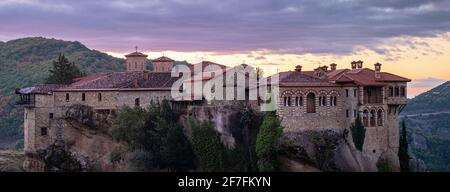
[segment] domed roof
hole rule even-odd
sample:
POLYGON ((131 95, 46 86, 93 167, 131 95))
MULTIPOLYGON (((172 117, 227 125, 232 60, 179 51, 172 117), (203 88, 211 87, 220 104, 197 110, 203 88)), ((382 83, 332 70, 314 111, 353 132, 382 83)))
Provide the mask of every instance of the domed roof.
POLYGON ((125 55, 125 57, 146 57, 149 56, 140 52, 136 52, 138 51, 125 55))
POLYGON ((165 56, 163 56, 152 60, 152 62, 174 62, 174 60, 165 56))

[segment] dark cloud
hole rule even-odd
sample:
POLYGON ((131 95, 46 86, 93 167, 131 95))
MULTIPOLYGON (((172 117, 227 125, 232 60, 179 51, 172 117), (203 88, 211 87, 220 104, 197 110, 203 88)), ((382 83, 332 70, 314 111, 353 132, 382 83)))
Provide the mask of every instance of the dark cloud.
MULTIPOLYGON (((81 41, 93 48, 115 50, 129 50, 136 44, 147 50, 209 51, 230 52, 268 49, 273 52, 308 53, 348 53, 358 46, 373 47, 386 38, 404 36, 433 36, 440 33, 450 31, 450 25, 448 21, 450 17, 450 2, 442 0, 339 0, 328 1, 308 0, 231 0, 223 1, 201 0, 169 0, 159 1, 117 0, 113 1, 101 0, 97 1, 39 0, 24 0, 16 2, 10 0, 0 1, 0 37, 35 36, 47 36, 81 41)), ((384 53, 381 49, 376 52, 384 53)))

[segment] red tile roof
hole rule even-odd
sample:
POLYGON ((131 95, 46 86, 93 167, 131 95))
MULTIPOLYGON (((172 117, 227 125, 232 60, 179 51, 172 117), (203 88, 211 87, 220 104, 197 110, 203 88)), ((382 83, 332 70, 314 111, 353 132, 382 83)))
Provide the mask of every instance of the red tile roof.
MULTIPOLYGON (((385 72, 380 72, 380 78, 375 78, 375 71, 367 68, 361 68, 357 69, 342 69, 331 71, 327 71, 326 77, 322 79, 316 77, 314 71, 307 71, 295 72, 297 71, 282 72, 278 73, 279 77, 279 82, 280 86, 341 86, 342 83, 367 86, 384 86, 388 82, 410 82, 411 80, 400 76, 385 72)), ((271 77, 269 77, 269 82, 271 77)))
POLYGON ((80 79, 72 84, 55 91, 66 91, 89 90, 94 90, 98 89, 105 90, 139 89, 170 89, 172 85, 179 77, 171 77, 171 73, 155 73, 149 72, 146 79, 144 76, 144 72, 140 71, 135 71, 133 72, 116 72, 106 73, 99 75, 88 76, 80 79))
POLYGON ((163 56, 152 60, 152 62, 172 62, 176 61, 172 59, 165 56, 163 56))

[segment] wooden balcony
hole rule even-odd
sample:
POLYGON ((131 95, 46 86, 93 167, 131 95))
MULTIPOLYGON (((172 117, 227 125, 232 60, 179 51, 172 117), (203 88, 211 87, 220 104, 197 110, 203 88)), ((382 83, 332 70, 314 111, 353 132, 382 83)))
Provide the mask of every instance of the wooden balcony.
POLYGON ((20 96, 18 100, 16 101, 16 105, 20 105, 26 107, 35 107, 35 95, 33 94, 20 94, 20 96))

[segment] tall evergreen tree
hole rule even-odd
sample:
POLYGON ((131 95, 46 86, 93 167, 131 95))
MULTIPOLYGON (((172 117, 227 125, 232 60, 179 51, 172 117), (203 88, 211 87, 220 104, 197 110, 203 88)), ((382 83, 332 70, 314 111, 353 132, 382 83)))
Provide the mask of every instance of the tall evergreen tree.
POLYGON ((365 138, 365 134, 366 130, 363 125, 359 116, 358 116, 355 121, 350 127, 354 144, 355 144, 356 149, 357 149, 361 151, 363 150, 363 147, 365 138))
POLYGON ((49 84, 68 84, 72 83, 74 79, 80 77, 85 76, 85 73, 80 70, 74 63, 69 61, 63 54, 60 54, 57 61, 53 61, 53 68, 49 70, 49 75, 46 82, 49 84))
POLYGON ((279 148, 280 143, 280 139, 282 135, 282 127, 280 122, 275 112, 267 112, 265 115, 257 136, 256 145, 256 152, 258 160, 257 161, 258 171, 264 172, 277 171, 278 169, 277 155, 279 148))
POLYGON ((190 124, 192 128, 192 142, 195 153, 201 164, 204 171, 209 172, 215 172, 224 171, 225 163, 225 148, 221 142, 219 135, 215 130, 211 122, 206 121, 201 123, 200 125, 196 122, 190 118, 190 124))
POLYGON ((410 157, 408 153, 408 148, 407 133, 405 123, 406 122, 402 121, 402 126, 399 143, 399 149, 398 153, 400 164, 401 173, 402 172, 408 172, 410 171, 409 160, 410 162, 410 157))

